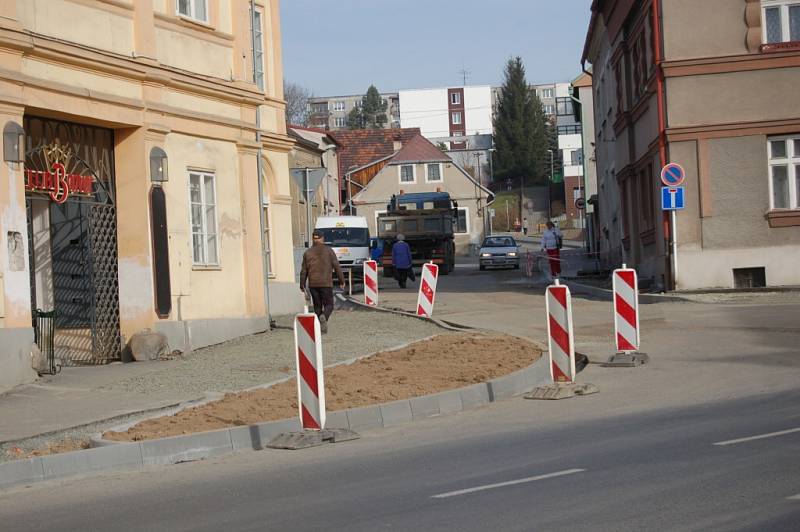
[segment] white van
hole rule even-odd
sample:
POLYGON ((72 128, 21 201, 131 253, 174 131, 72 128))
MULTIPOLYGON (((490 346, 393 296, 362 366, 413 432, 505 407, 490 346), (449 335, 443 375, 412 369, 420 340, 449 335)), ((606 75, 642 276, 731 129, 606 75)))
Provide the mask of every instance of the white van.
POLYGON ((315 229, 323 232, 325 244, 333 249, 340 263, 343 268, 353 268, 354 274, 363 272, 363 261, 370 259, 370 237, 366 218, 361 216, 324 216, 317 219, 315 229))

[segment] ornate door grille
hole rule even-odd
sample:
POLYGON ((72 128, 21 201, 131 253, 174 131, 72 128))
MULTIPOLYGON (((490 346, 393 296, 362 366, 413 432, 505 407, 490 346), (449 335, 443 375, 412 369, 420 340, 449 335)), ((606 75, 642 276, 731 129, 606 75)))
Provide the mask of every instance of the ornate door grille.
MULTIPOLYGON (((71 197, 61 206, 51 203, 51 244, 57 237, 70 244, 59 251, 59 256, 69 253, 75 256, 62 269, 53 264, 54 288, 60 290, 63 310, 56 319, 56 326, 75 330, 91 328, 91 358, 79 356, 63 362, 87 364, 101 364, 121 358, 121 344, 119 310, 117 234, 113 166, 113 132, 106 129, 34 117, 25 117, 25 128, 29 150, 26 156, 26 168, 37 170, 49 170, 54 162, 63 163, 68 173, 94 177, 93 194, 71 197), (60 236, 52 222, 57 218, 62 220, 61 227, 64 234, 60 236), (84 293, 76 297, 75 290, 78 286, 84 293)), ((40 195, 27 201, 50 201, 40 195)), ((34 264, 31 255, 30 267, 33 272, 34 264)), ((59 260, 54 253, 53 260, 59 260)))

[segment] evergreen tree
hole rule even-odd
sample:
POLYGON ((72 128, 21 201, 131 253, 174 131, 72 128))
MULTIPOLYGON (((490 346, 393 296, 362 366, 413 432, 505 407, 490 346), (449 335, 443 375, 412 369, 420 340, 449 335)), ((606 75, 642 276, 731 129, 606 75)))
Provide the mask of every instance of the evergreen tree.
POLYGON ((361 106, 355 108, 348 114, 348 129, 383 129, 388 121, 386 113, 387 107, 387 102, 383 100, 375 85, 370 85, 365 95, 362 97, 361 106))
POLYGON ((494 172, 497 179, 523 179, 526 185, 545 184, 550 171, 548 149, 550 149, 547 121, 540 101, 534 90, 529 89, 525 76, 525 69, 520 56, 508 60, 505 69, 505 78, 501 90, 496 114, 494 120, 494 138, 496 150, 494 154, 494 172))

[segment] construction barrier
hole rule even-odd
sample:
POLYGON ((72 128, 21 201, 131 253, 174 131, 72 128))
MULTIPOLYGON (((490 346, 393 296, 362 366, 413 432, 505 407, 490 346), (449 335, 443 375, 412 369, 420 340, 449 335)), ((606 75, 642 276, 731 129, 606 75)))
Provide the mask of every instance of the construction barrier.
POLYGON ((438 276, 438 266, 431 262, 423 265, 422 270, 421 280, 417 304, 417 316, 432 317, 433 310, 438 276))
POLYGON ((551 372, 551 377, 555 383, 574 383, 576 374, 574 348, 574 339, 570 289, 565 285, 561 285, 556 278, 555 284, 547 287, 546 292, 546 310, 548 317, 548 341, 551 372))
POLYGON ((365 304, 368 306, 378 306, 378 274, 377 270, 378 266, 376 261, 372 260, 368 260, 363 263, 364 273, 364 292, 365 304))
POLYGON ((294 330, 296 353, 297 380, 299 415, 303 429, 322 430, 325 425, 325 394, 321 342, 320 324, 316 315, 307 311, 302 314, 298 314, 295 319, 294 330))
POLYGON ((612 279, 613 289, 615 335, 617 350, 621 352, 631 352, 638 351, 640 344, 639 321, 638 286, 636 270, 627 268, 623 263, 622 268, 614 270, 612 279))

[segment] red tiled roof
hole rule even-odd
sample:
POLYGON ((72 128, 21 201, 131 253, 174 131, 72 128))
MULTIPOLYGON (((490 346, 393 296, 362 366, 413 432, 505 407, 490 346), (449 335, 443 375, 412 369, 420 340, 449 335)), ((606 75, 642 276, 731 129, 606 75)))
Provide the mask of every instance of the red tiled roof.
POLYGON ((420 135, 420 128, 397 128, 392 129, 342 130, 328 132, 329 137, 335 140, 340 147, 337 151, 338 157, 340 181, 344 182, 344 177, 351 168, 357 168, 390 156, 395 153, 394 141, 399 141, 404 145, 416 136, 420 135))
POLYGON ((419 134, 403 145, 402 149, 392 157, 390 164, 428 162, 451 162, 450 157, 444 153, 423 136, 419 134))

